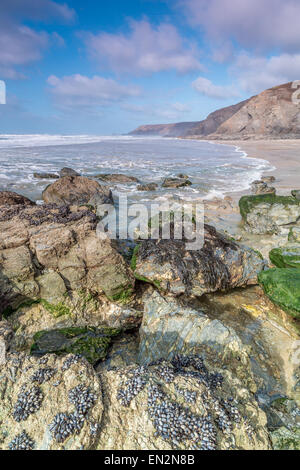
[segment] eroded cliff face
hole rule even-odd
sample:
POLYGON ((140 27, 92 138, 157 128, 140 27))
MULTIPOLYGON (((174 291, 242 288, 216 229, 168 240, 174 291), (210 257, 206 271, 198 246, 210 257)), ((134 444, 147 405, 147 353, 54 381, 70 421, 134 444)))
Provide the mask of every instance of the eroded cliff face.
POLYGON ((141 126, 130 134, 133 135, 153 135, 171 137, 187 137, 202 138, 216 140, 262 139, 263 138, 273 139, 300 138, 300 105, 297 99, 297 89, 293 88, 292 82, 286 84, 280 85, 267 90, 247 100, 241 102, 235 105, 223 108, 212 113, 206 119, 202 121, 191 123, 166 124, 162 125, 141 126))
POLYGON ((246 100, 231 106, 224 108, 218 110, 212 113, 203 121, 199 123, 195 123, 195 126, 186 132, 186 136, 195 136, 199 137, 202 136, 204 137, 216 132, 220 125, 229 119, 238 112, 241 108, 247 104, 251 100, 246 100))
POLYGON ((222 124, 210 138, 223 139, 230 138, 261 138, 265 137, 274 139, 277 138, 300 138, 300 105, 293 100, 293 96, 296 90, 292 86, 292 82, 269 89, 252 98, 237 112, 229 119, 222 124))

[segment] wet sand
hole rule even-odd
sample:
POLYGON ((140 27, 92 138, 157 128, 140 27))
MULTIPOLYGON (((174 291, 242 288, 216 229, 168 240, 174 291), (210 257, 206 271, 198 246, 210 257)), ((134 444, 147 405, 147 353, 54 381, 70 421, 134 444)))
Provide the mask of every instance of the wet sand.
MULTIPOLYGON (((272 184, 276 189, 278 195, 291 195, 291 190, 296 189, 300 189, 300 140, 275 140, 273 141, 261 140, 259 141, 218 141, 218 143, 225 145, 233 145, 238 147, 247 153, 248 157, 263 159, 268 161, 276 169, 264 173, 264 176, 274 175, 277 181, 272 184)), ((280 237, 272 236, 257 236, 245 233, 243 229, 238 203, 240 198, 244 195, 251 195, 251 190, 250 189, 242 192, 234 192, 227 195, 231 198, 231 202, 218 200, 206 202, 205 213, 208 219, 207 222, 215 225, 217 229, 226 231, 234 236, 242 236, 244 242, 250 246, 258 248, 267 256, 268 252, 275 246, 278 246, 284 242, 280 237)))
MULTIPOLYGON (((300 140, 262 140, 260 141, 226 141, 226 144, 230 145, 234 145, 239 147, 246 152, 249 157, 256 158, 260 158, 269 161, 276 169, 270 172, 266 172, 265 175, 274 175, 276 178, 275 186, 279 195, 290 195, 290 191, 293 189, 300 189, 300 140)), ((231 196, 233 196, 235 200, 238 193, 233 193, 231 196)), ((245 194, 248 192, 239 193, 239 195, 245 194)), ((221 144, 225 142, 217 142, 221 144)))

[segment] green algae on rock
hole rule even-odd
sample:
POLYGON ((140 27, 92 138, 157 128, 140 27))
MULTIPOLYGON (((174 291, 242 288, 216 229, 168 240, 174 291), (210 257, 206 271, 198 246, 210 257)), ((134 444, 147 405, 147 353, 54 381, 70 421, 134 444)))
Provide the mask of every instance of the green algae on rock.
POLYGON ((269 253, 270 260, 276 267, 281 268, 300 268, 300 245, 296 246, 290 246, 286 245, 288 246, 274 249, 269 253))
POLYGON ((239 202, 240 212, 245 224, 246 230, 252 233, 261 234, 275 234, 280 232, 280 228, 292 223, 297 223, 300 216, 300 201, 291 196, 277 196, 273 194, 264 194, 266 195, 246 196, 242 197, 239 202))
POLYGON ((263 287, 266 294, 270 299, 274 303, 280 307, 295 318, 300 318, 300 270, 291 268, 275 268, 270 270, 262 271, 258 277, 259 282, 263 287))
POLYGON ((66 328, 39 332, 34 335, 34 342, 31 348, 31 354, 36 355, 43 355, 49 353, 55 353, 59 355, 64 354, 73 354, 83 356, 91 363, 94 364, 105 358, 110 344, 111 344, 112 337, 117 336, 120 332, 120 330, 111 328, 105 328, 99 329, 91 327, 89 328, 66 328))

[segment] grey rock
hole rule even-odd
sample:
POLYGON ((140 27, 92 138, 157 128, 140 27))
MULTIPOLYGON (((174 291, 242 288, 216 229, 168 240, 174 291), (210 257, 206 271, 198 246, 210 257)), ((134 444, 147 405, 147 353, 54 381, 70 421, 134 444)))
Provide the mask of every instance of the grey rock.
POLYGON ((81 175, 74 170, 70 168, 64 167, 66 168, 64 168, 60 171, 59 176, 62 178, 68 176, 79 176, 81 175))
POLYGON ((162 291, 176 296, 184 293, 188 295, 201 296, 206 293, 218 291, 225 291, 237 287, 257 284, 257 274, 266 267, 266 262, 253 250, 229 239, 217 232, 212 226, 204 225, 204 244, 202 248, 190 251, 186 249, 186 240, 162 240, 145 240, 140 245, 135 260, 135 278, 147 280, 155 285, 162 291))
POLYGON ((138 191, 154 191, 158 189, 158 185, 155 183, 149 183, 147 184, 139 185, 137 188, 138 191))
POLYGON ((59 175, 54 173, 34 173, 34 177, 38 179, 58 179, 59 177, 59 175))
POLYGON ((165 188, 169 188, 172 189, 180 188, 188 186, 191 186, 192 184, 188 179, 182 178, 184 179, 176 178, 166 178, 163 182, 162 186, 165 188))

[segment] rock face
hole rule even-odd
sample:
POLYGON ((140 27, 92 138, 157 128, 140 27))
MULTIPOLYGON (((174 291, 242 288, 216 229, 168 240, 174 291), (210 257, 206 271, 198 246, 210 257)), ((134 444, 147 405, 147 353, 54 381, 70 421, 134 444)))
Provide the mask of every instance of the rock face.
POLYGON ((241 108, 247 104, 249 100, 246 100, 231 106, 224 108, 218 110, 212 113, 203 121, 197 124, 190 129, 188 131, 184 136, 190 136, 205 137, 216 132, 220 125, 221 125, 229 119, 238 112, 241 108))
POLYGON ((176 300, 165 298, 156 291, 151 292, 151 287, 150 291, 145 294, 144 301, 145 306, 142 324, 140 330, 140 341, 138 359, 139 363, 145 365, 160 359, 171 360, 178 354, 182 353, 187 354, 192 354, 200 350, 203 354, 205 350, 212 351, 216 355, 222 356, 223 362, 225 357, 230 358, 237 354, 243 355, 243 345, 233 329, 225 326, 218 320, 212 320, 201 311, 182 305, 176 300))
POLYGON ((97 178, 107 182, 118 183, 134 183, 138 182, 138 179, 135 177, 127 175, 121 174, 100 174, 96 176, 97 178))
POLYGON ((174 189, 179 188, 190 186, 193 184, 190 181, 184 178, 180 179, 181 178, 166 178, 163 183, 161 187, 174 189))
POLYGON ((31 206, 35 205, 35 203, 27 198, 16 193, 8 191, 0 191, 0 206, 11 205, 18 205, 31 206))
POLYGON ((270 449, 266 427, 266 418, 264 412, 260 410, 253 395, 247 391, 236 377, 227 370, 220 369, 198 356, 180 356, 176 357, 170 362, 162 361, 150 366, 135 366, 108 371, 104 369, 100 373, 104 391, 104 405, 106 412, 103 416, 100 439, 96 448, 104 450, 163 450, 270 449))
POLYGON ((260 94, 237 104, 216 111, 208 116, 206 120, 200 122, 142 126, 131 133, 131 135, 159 135, 169 137, 173 136, 206 138, 214 140, 240 140, 252 138, 259 139, 267 138, 271 139, 300 138, 300 108, 293 98, 297 92, 291 82, 267 90, 260 94))
POLYGON ((103 414, 102 391, 100 381, 91 365, 83 359, 73 355, 61 358, 51 354, 40 359, 22 354, 9 354, 5 365, 0 368, 0 423, 0 449, 5 450, 87 450, 94 447, 99 436, 101 419, 103 414))
MULTIPOLYGON (((9 315, 7 319, 7 322, 11 330, 15 332, 11 341, 11 351, 25 351, 29 352, 35 340, 33 339, 43 331, 53 331, 60 330, 64 335, 64 329, 67 333, 70 331, 80 331, 87 332, 91 330, 101 331, 110 327, 110 331, 121 330, 130 330, 140 327, 142 312, 126 305, 112 303, 104 296, 99 297, 98 295, 92 296, 81 291, 78 293, 73 291, 72 296, 64 299, 63 303, 56 306, 43 301, 32 305, 21 305, 19 309, 9 315)), ((74 337, 72 343, 76 343, 78 338, 80 345, 87 345, 87 350, 91 347, 93 352, 93 342, 88 340, 89 334, 86 335, 81 333, 77 339, 74 337), (81 334, 83 334, 84 341, 81 340, 81 334)))
POLYGON ((184 240, 146 240, 141 243, 133 258, 132 265, 137 279, 145 280, 155 285, 160 289, 173 295, 187 294, 197 296, 201 296, 207 292, 224 291, 237 287, 257 284, 257 274, 266 266, 262 258, 253 250, 233 242, 217 232, 213 227, 205 225, 204 236, 204 246, 201 250, 187 251, 184 240))
POLYGON ((300 318, 300 270, 291 268, 287 269, 281 268, 276 269, 271 269, 260 273, 259 278, 259 282, 263 287, 266 294, 270 299, 273 302, 295 318, 300 318))
POLYGON ((293 245, 289 244, 284 247, 273 249, 269 254, 271 262, 278 268, 300 268, 300 245, 293 245))
POLYGON ((67 176, 59 179, 59 180, 47 187, 43 193, 43 199, 46 204, 69 205, 82 205, 89 204, 93 205, 102 204, 113 204, 112 194, 109 188, 101 185, 95 180, 79 176, 67 176))
POLYGON ((292 223, 296 224, 300 216, 300 201, 298 201, 293 197, 277 196, 270 194, 272 195, 248 196, 242 197, 239 203, 241 214, 245 223, 245 229, 250 232, 256 234, 278 234, 282 228, 292 223))
POLYGON ((210 135, 210 138, 221 139, 236 139, 261 138, 265 137, 274 139, 295 138, 300 138, 300 107, 293 100, 293 96, 296 91, 292 86, 292 83, 288 83, 267 90, 257 96, 252 98, 237 112, 230 118, 220 125, 214 134, 210 135))
POLYGON ((205 120, 197 122, 191 122, 171 124, 153 125, 144 125, 131 132, 130 135, 159 135, 165 137, 195 136, 200 137, 208 136, 210 134, 214 133, 220 125, 228 119, 249 101, 247 100, 235 105, 220 109, 210 114, 205 120))
POLYGON ((0 309, 2 313, 7 309, 17 308, 23 301, 44 300, 45 304, 53 314, 58 316, 69 313, 64 304, 69 294, 78 291, 90 292, 96 294, 104 293, 112 300, 128 297, 134 285, 133 275, 120 254, 113 248, 111 240, 99 238, 96 233, 97 219, 95 214, 83 208, 75 207, 71 210, 68 206, 27 206, 1 206, 0 211, 0 276, 1 294, 0 309))

